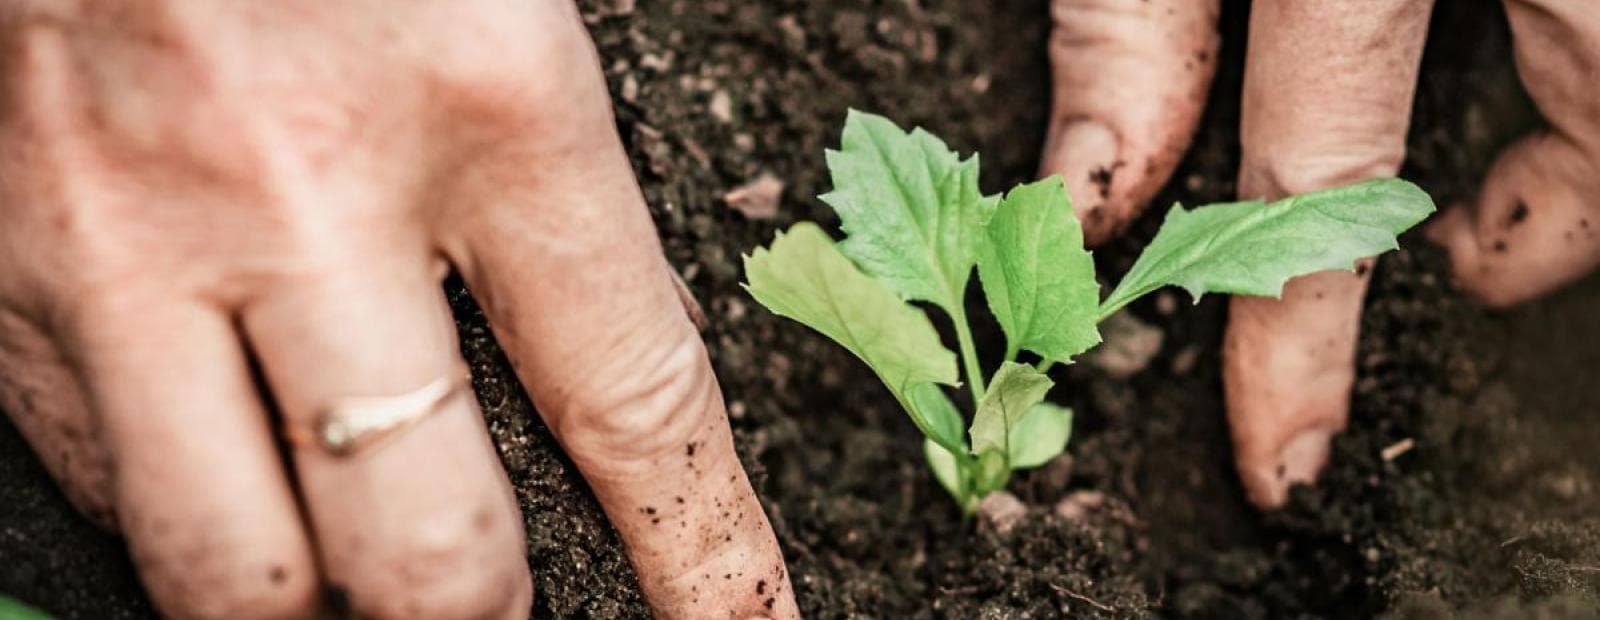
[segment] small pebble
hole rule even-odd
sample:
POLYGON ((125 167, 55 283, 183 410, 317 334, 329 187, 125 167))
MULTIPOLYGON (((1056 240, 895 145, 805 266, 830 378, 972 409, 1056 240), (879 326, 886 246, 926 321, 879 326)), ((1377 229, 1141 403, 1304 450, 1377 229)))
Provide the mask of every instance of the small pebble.
POLYGON ((987 73, 980 73, 974 76, 970 83, 970 87, 974 92, 982 94, 988 91, 992 84, 992 77, 987 73))
POLYGON ((747 314, 747 307, 742 301, 735 297, 730 297, 727 302, 725 309, 725 316, 729 322, 736 322, 742 319, 747 314))
POLYGON ((784 15, 778 19, 776 23, 778 30, 782 35, 784 44, 789 51, 797 53, 805 50, 807 45, 807 34, 794 15, 784 15))
POLYGON ((724 200, 728 205, 751 219, 758 220, 770 219, 777 215, 785 185, 783 181, 767 172, 743 185, 724 194, 724 200))
POLYGON ((639 66, 658 72, 665 72, 672 67, 673 61, 671 52, 664 56, 651 53, 646 53, 640 57, 639 66))
POLYGON ((1171 363, 1171 370, 1174 375, 1182 376, 1186 375, 1194 369, 1198 360, 1200 353, 1200 348, 1195 345, 1190 345, 1185 347, 1173 356, 1171 363))
POLYGON ((636 103, 639 92, 639 85, 637 79, 631 74, 624 77, 620 89, 620 97, 625 101, 629 103, 636 103))
POLYGON ((1139 320, 1125 311, 1114 314, 1102 323, 1101 330, 1105 340, 1101 346, 1085 356, 1088 363, 1116 379, 1125 379, 1145 369, 1151 360, 1161 349, 1165 333, 1159 328, 1139 320))
POLYGON ((1021 500, 1008 492, 998 491, 987 496, 978 503, 977 512, 981 523, 1002 535, 1008 534, 1027 512, 1027 507, 1021 500))
POLYGON ((1582 483, 1575 477, 1571 475, 1564 475, 1550 482, 1550 488, 1553 493, 1564 500, 1571 500, 1578 496, 1582 488, 1582 483))
POLYGON ((1156 294, 1155 301, 1156 309, 1159 314, 1163 316, 1170 316, 1177 312, 1178 304, 1178 300, 1176 295, 1169 291, 1163 291, 1156 294))
POLYGON ((710 115, 717 120, 724 123, 731 123, 733 120, 732 100, 729 94, 723 90, 717 90, 712 95, 708 108, 710 115))
POLYGON ((1068 520, 1075 521, 1080 521, 1087 517, 1089 513, 1097 510, 1104 505, 1106 500, 1104 494, 1099 491, 1089 490, 1081 490, 1072 493, 1058 502, 1054 507, 1055 513, 1068 520))

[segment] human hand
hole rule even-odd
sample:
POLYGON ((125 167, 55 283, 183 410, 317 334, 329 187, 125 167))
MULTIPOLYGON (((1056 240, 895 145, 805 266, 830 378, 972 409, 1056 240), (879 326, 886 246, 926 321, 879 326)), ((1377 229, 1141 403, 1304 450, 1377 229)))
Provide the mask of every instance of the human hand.
POLYGON ((627 547, 648 601, 661 617, 793 617, 798 615, 776 540, 735 454, 721 397, 698 335, 687 319, 616 131, 594 51, 570 2, 254 3, 150 0, 118 3, 27 1, 0 6, 0 402, 77 506, 125 534, 144 583, 161 611, 177 618, 288 618, 327 612, 326 587, 339 591, 357 616, 383 618, 524 618, 533 595, 517 506, 473 400, 455 391, 380 442, 341 456, 314 440, 280 448, 274 416, 302 435, 325 413, 364 398, 406 395, 458 375, 462 364, 440 282, 451 266, 461 271, 549 426, 589 482, 627 547))
MULTIPOLYGON (((1239 197, 1269 199, 1397 173, 1400 163, 1432 0, 1374 0, 1359 2, 1260 0, 1252 3, 1242 105, 1239 197)), ((1217 0, 1053 0, 1050 52, 1055 86, 1054 110, 1041 168, 1065 177, 1090 244, 1105 241, 1136 216, 1175 168, 1194 131, 1217 59, 1217 0)), ((1507 149, 1489 173, 1475 204, 1447 210, 1431 225, 1429 236, 1449 248, 1457 283, 1490 305, 1518 303, 1576 279, 1600 263, 1600 103, 1593 86, 1600 81, 1600 16, 1584 0, 1507 0, 1519 73, 1550 126, 1507 149)), ((1371 261, 1352 274, 1332 271, 1291 281, 1281 299, 1232 298, 1223 351, 1224 384, 1238 470, 1251 502, 1266 509, 1284 504, 1290 484, 1313 481, 1327 460, 1331 435, 1343 429, 1347 420, 1359 319, 1371 261)))

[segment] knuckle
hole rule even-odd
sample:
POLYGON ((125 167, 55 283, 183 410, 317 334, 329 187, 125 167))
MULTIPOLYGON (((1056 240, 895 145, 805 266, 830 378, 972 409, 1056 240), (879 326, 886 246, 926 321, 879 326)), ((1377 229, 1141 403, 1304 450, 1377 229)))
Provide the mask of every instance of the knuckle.
POLYGON ((1309 113, 1306 122, 1281 123, 1281 115, 1260 117, 1247 109, 1241 128, 1242 163, 1241 186, 1265 181, 1271 188, 1287 193, 1301 193, 1372 178, 1394 176, 1406 156, 1405 140, 1408 114, 1382 109, 1363 109, 1360 105, 1346 108, 1329 108, 1309 113))
POLYGON ((574 458, 587 463, 648 464, 665 455, 679 453, 702 429, 720 399, 717 383, 712 373, 704 346, 694 331, 686 326, 666 337, 648 354, 634 359, 637 363, 629 372, 629 380, 604 386, 581 407, 559 420, 556 430, 574 458))
POLYGON ((456 618, 492 618, 501 616, 521 601, 531 597, 531 579, 517 534, 518 529, 507 511, 482 507, 477 510, 461 510, 457 504, 415 523, 395 539, 384 542, 392 550, 381 564, 357 571, 345 584, 353 606, 360 616, 380 619, 433 618, 444 620, 456 618))
POLYGON ((1404 144, 1396 140, 1374 140, 1369 142, 1356 141, 1342 144, 1294 144, 1272 149, 1262 158, 1249 158, 1243 168, 1240 187, 1269 188, 1277 196, 1318 190, 1347 184, 1367 179, 1394 176, 1405 156, 1404 144))
POLYGON ((568 3, 534 3, 517 11, 532 11, 533 15, 520 15, 497 24, 473 23, 465 24, 482 44, 466 50, 453 45, 438 71, 447 88, 453 117, 471 124, 520 127, 535 130, 546 136, 571 134, 582 135, 593 129, 592 124, 576 132, 574 118, 608 122, 595 108, 609 111, 599 58, 577 14, 568 3), (519 30, 525 23, 541 23, 540 31, 531 35, 519 30), (529 63, 541 68, 534 79, 525 69, 529 63))
POLYGON ((68 349, 96 347, 111 344, 111 340, 125 331, 117 328, 128 323, 128 317, 143 317, 160 306, 159 293, 147 285, 130 282, 116 286, 69 283, 50 296, 44 319, 47 330, 58 335, 63 346, 68 349))

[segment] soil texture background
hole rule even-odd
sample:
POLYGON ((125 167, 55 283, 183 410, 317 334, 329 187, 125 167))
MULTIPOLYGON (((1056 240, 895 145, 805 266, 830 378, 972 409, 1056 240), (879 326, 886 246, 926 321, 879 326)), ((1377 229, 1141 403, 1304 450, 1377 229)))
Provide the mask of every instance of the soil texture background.
MULTIPOLYGON (((1502 313, 1483 311, 1451 290, 1444 256, 1415 234, 1380 262, 1365 316, 1350 431, 1340 436, 1322 486, 1296 489, 1290 508, 1267 516, 1249 509, 1233 476, 1218 373, 1224 300, 1211 297, 1194 306, 1177 290, 1154 296, 1129 309, 1161 337, 1157 353, 1141 372, 1120 380, 1087 363, 1058 370, 1054 399, 1078 412, 1070 456, 1011 483, 1030 511, 1006 534, 964 519, 924 467, 918 432, 863 365, 815 333, 765 312, 741 290, 738 257, 798 220, 838 221, 814 196, 828 190, 822 150, 835 145, 848 107, 929 128, 962 152, 982 152, 985 190, 996 192, 1033 176, 1049 108, 1046 2, 935 0, 587 0, 579 2, 604 61, 621 130, 670 256, 711 319, 705 335, 733 417, 741 451, 781 540, 803 611, 810 618, 1010 618, 1573 617, 1600 617, 1600 312, 1600 279, 1592 278, 1540 302, 1502 313), (784 184, 775 216, 754 218, 730 206, 723 194, 765 175, 784 184)), ((467 292, 454 282, 448 288, 480 400, 522 503, 537 594, 535 617, 648 618, 630 567, 595 502, 528 402, 467 292)), ((1424 64, 1406 171, 1444 206, 1470 196, 1497 149, 1539 122, 1516 81, 1504 17, 1495 3, 1440 2, 1424 64)), ((11 426, 0 421, 0 590, 66 618, 152 618, 120 542, 74 514, 11 426)), ((1195 144, 1150 213, 1123 239, 1096 253, 1103 279, 1112 283, 1153 234, 1163 205, 1233 200, 1247 2, 1225 1, 1219 71, 1195 144)), ((983 324, 978 339, 998 344, 993 323, 983 324)), ((979 347, 991 366, 1001 351, 979 347)))

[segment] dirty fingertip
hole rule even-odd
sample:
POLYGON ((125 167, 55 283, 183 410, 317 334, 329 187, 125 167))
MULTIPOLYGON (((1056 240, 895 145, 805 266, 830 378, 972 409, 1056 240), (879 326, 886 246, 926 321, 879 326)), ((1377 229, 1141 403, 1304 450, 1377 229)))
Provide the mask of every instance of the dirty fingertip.
POLYGON ((1328 459, 1332 435, 1328 429, 1312 428, 1301 431, 1286 442, 1281 451, 1277 474, 1287 484, 1308 484, 1315 481, 1328 459))
POLYGON ((1252 504, 1264 509, 1280 508, 1287 503, 1290 488, 1295 484, 1313 484, 1328 461, 1333 432, 1324 428, 1309 428, 1300 431, 1286 440, 1278 450, 1258 453, 1259 458, 1241 458, 1240 471, 1247 495, 1252 504))
POLYGON ((1449 258, 1453 283, 1458 287, 1485 302, 1495 305, 1491 296, 1486 296, 1487 280, 1492 267, 1484 261, 1488 258, 1481 247, 1474 213, 1469 207, 1458 205, 1446 209, 1425 226, 1424 234, 1428 241, 1446 250, 1449 258))
POLYGON ((1123 209, 1115 203, 1113 192, 1113 179, 1119 165, 1119 147, 1117 135, 1107 125, 1089 120, 1076 120, 1053 128, 1049 134, 1041 167, 1043 175, 1059 174, 1065 182, 1074 207, 1090 245, 1095 245, 1103 241, 1113 233, 1123 217, 1123 209))
POLYGON ((1262 509, 1273 509, 1281 507, 1286 501, 1288 485, 1275 475, 1276 466, 1267 461, 1259 464, 1251 464, 1241 463, 1239 469, 1240 477, 1247 498, 1252 505, 1262 509))

